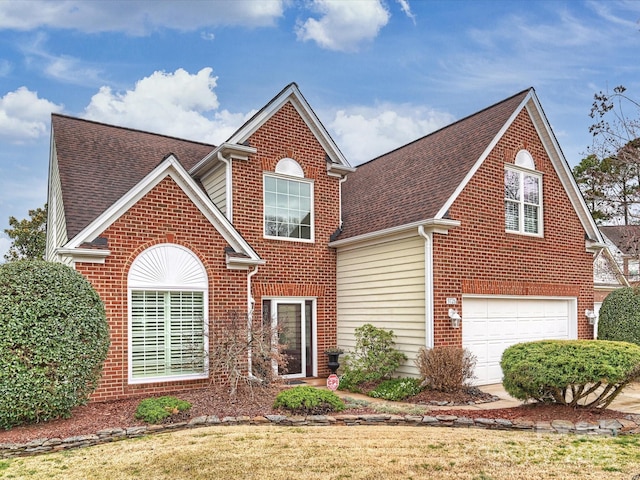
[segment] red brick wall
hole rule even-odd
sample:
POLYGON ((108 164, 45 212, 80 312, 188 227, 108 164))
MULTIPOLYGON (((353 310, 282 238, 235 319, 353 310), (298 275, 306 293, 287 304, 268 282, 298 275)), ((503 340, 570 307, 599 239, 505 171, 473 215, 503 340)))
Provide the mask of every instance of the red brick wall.
POLYGON ((339 227, 339 178, 328 176, 326 170, 325 151, 291 104, 286 104, 249 139, 250 146, 257 148, 257 153, 247 161, 233 161, 233 224, 266 262, 253 278, 253 295, 256 301, 256 309, 260 310, 263 297, 317 297, 317 334, 319 375, 329 374, 324 353, 326 347, 336 344, 336 253, 328 247, 330 235, 339 227), (264 239, 263 234, 263 172, 274 172, 277 162, 286 156, 298 162, 303 170, 305 178, 313 180, 315 241, 310 243, 282 240, 264 239))
POLYGON ((461 221, 461 226, 450 230, 448 235, 434 235, 434 336, 436 345, 460 345, 464 320, 464 305, 461 298, 465 294, 492 294, 578 297, 578 338, 593 338, 593 328, 580 312, 593 308, 593 256, 585 251, 584 230, 546 153, 528 114, 523 110, 455 201, 449 211, 449 218, 461 221), (514 163, 516 152, 525 147, 533 156, 537 171, 542 172, 544 237, 540 238, 504 232, 504 167, 506 163, 514 163), (449 296, 457 299, 459 312, 463 319, 461 329, 451 329, 446 300, 449 296))
POLYGON ((226 312, 233 310, 246 312, 246 280, 247 272, 227 270, 224 249, 227 243, 172 179, 166 178, 100 235, 108 239, 108 246, 111 252, 104 264, 76 263, 76 269, 88 278, 100 295, 105 304, 110 334, 111 344, 101 380, 91 400, 100 401, 142 395, 159 394, 203 386, 209 380, 128 385, 128 349, 127 276, 133 260, 143 251, 151 246, 163 243, 175 243, 188 248, 199 257, 206 269, 209 282, 209 317, 210 341, 214 338, 224 320, 226 312))

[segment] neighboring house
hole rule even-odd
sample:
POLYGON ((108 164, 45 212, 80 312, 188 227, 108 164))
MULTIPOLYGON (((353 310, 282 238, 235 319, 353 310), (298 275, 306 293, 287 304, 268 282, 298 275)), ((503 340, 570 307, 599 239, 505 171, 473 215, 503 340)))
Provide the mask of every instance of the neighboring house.
POLYGON ((499 359, 505 347, 519 341, 546 338, 591 338, 594 333, 583 312, 593 308, 593 261, 603 243, 532 88, 359 167, 355 173, 294 84, 289 85, 223 144, 215 146, 53 114, 48 203, 47 260, 69 263, 91 281, 105 303, 112 343, 94 401, 202 387, 220 372, 209 371, 205 352, 228 320, 228 311, 275 319, 287 339, 291 378, 328 375, 324 351, 329 346, 353 347, 355 328, 367 322, 395 331, 398 347, 410 357, 401 374, 416 374, 413 361, 420 346, 465 345, 478 356, 478 384, 501 381, 499 359), (449 314, 462 317, 456 329, 449 314))
POLYGON ((624 276, 630 284, 637 283, 640 279, 640 225, 619 225, 617 226, 601 226, 600 230, 607 245, 624 276))
POLYGON ((214 146, 53 114, 48 203, 49 208, 46 259, 68 263, 89 279, 105 303, 110 330, 111 345, 101 381, 92 399, 103 400, 201 387, 220 373, 209 371, 205 352, 228 320, 228 311, 257 315, 267 311, 277 319, 288 344, 291 359, 288 372, 291 377, 325 376, 328 372, 324 350, 336 343, 335 251, 327 246, 331 235, 340 227, 340 187, 345 174, 353 171, 295 85, 291 83, 223 144, 214 146))
MULTIPOLYGON (((622 272, 619 265, 616 261, 612 251, 616 247, 610 246, 610 247, 601 249, 596 255, 594 261, 594 310, 595 317, 594 338, 597 338, 597 322, 599 318, 599 312, 603 302, 607 295, 616 289, 630 286, 622 272)), ((609 245, 609 240, 603 235, 606 244, 609 245)))
POLYGON ((476 384, 500 382, 503 376, 499 364, 503 350, 514 343, 547 338, 593 338, 593 329, 584 312, 594 308, 593 271, 594 256, 604 245, 533 89, 529 89, 409 144, 359 166, 343 186, 343 229, 330 245, 337 249, 338 343, 346 349, 354 345, 354 329, 365 322, 394 330, 398 346, 410 357, 400 373, 417 374, 413 361, 419 348, 445 345, 466 346, 477 357, 476 384), (460 326, 454 326, 456 317, 461 317, 460 326))

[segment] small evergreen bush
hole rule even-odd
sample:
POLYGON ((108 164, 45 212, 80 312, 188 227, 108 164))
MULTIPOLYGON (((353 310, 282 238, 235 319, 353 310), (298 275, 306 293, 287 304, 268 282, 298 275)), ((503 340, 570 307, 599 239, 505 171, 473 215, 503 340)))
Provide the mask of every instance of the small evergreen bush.
POLYGON ((604 300, 599 312, 598 329, 598 339, 604 340, 621 341, 629 342, 640 345, 640 290, 637 288, 625 287, 613 291, 604 300))
POLYGON ((98 383, 109 345, 108 330, 104 307, 98 295, 86 279, 70 267, 57 263, 21 260, 0 265, 0 427, 7 429, 19 424, 45 421, 61 417, 68 418, 73 408, 86 402, 98 383))
POLYGON ((395 348, 395 336, 393 332, 378 328, 369 323, 355 329, 356 342, 354 351, 346 356, 343 367, 342 377, 340 381, 340 389, 359 392, 361 384, 389 379, 399 366, 407 360, 406 355, 395 348))
POLYGON ((421 377, 423 381, 422 385, 434 390, 450 393, 462 390, 468 387, 471 380, 475 378, 474 373, 476 362, 476 357, 468 350, 461 347, 449 346, 441 346, 430 349, 422 347, 419 351, 415 361, 416 365, 420 372, 421 377))
POLYGON ((400 401, 420 393, 422 389, 421 384, 421 380, 413 378, 393 378, 382 382, 374 389, 368 393, 369 396, 375 398, 380 398, 392 401, 400 401))
POLYGON ((309 386, 300 386, 284 390, 278 394, 274 403, 274 408, 283 408, 299 415, 324 414, 331 412, 344 410, 345 406, 343 401, 333 392, 328 390, 319 389, 309 386))
POLYGON ((154 424, 161 423, 163 420, 171 415, 187 410, 193 406, 188 402, 184 401, 172 396, 165 396, 161 397, 144 399, 139 403, 135 413, 135 418, 140 419, 148 423, 154 424))
POLYGON ((606 408, 628 383, 640 378, 640 347, 631 343, 596 340, 549 340, 516 344, 506 349, 503 354, 501 364, 504 376, 503 385, 506 391, 515 398, 522 400, 533 400, 545 403, 557 403, 574 407, 583 407, 606 408))

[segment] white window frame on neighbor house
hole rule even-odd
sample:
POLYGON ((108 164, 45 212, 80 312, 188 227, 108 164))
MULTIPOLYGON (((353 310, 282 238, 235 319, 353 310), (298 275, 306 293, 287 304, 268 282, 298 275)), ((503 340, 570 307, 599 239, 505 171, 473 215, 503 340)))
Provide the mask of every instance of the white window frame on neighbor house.
POLYGON ((160 244, 146 249, 133 261, 128 276, 128 383, 135 384, 190 380, 208 378, 208 278, 205 267, 197 256, 187 248, 174 244, 160 244), (171 359, 187 362, 187 367, 171 366, 171 359), (183 349, 179 348, 186 339, 192 339, 192 343, 183 349), (147 323, 139 324, 148 310, 147 323), (194 307, 189 305, 189 297, 196 300, 194 307), (187 297, 187 302, 181 303, 183 297, 187 297), (180 310, 185 316, 180 319, 180 310), (143 373, 145 369, 150 370, 148 374, 143 373), (149 364, 143 365, 148 358, 149 364))
POLYGON ((542 174, 536 171, 533 158, 527 150, 520 150, 516 156, 516 163, 505 165, 504 183, 505 189, 504 200, 505 232, 539 237, 543 237, 543 219, 542 174), (517 189, 509 195, 507 185, 510 177, 517 189), (527 220, 532 220, 536 227, 534 231, 527 220), (530 187, 531 181, 536 182, 535 190, 530 187), (529 213, 535 207, 535 217, 529 213), (517 214, 517 226, 513 220, 517 214), (526 195, 529 193, 538 195, 526 195))
POLYGON ((283 158, 278 163, 274 173, 268 172, 263 173, 263 230, 264 238, 280 240, 314 243, 314 181, 305 178, 301 166, 294 160, 290 158, 283 158), (300 218, 301 212, 306 211, 302 205, 306 199, 309 203, 308 209, 309 225, 300 223, 306 216, 300 218), (302 227, 309 227, 309 238, 302 237, 302 227), (307 197, 299 193, 301 187, 308 188, 309 193, 307 197), (277 222, 269 219, 271 217, 286 219, 286 221, 277 222), (297 236, 290 236, 295 231, 299 232, 297 236), (284 234, 278 234, 281 227, 284 234), (288 228, 289 231, 285 234, 283 230, 288 228), (273 229, 275 223, 275 234, 273 229))

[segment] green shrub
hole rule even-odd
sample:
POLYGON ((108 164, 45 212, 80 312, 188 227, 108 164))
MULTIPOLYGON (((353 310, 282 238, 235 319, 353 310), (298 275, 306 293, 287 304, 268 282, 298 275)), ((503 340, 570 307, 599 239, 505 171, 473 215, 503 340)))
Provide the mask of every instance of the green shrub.
POLYGON ((431 389, 443 392, 456 392, 468 387, 471 380, 475 378, 474 373, 476 362, 476 357, 468 350, 461 347, 449 346, 443 346, 430 349, 422 347, 419 351, 415 363, 419 370, 424 385, 431 389))
POLYGON ((517 344, 504 351, 501 362, 504 389, 514 398, 549 403, 557 403, 574 406, 606 408, 622 389, 631 381, 640 378, 640 347, 631 343, 596 340, 550 340, 517 344))
POLYGON ((407 358, 405 354, 395 349, 395 336, 393 332, 378 328, 369 323, 355 329, 356 342, 354 351, 345 357, 342 375, 340 383, 340 389, 348 390, 354 392, 359 392, 359 386, 364 383, 371 382, 377 382, 381 380, 388 379, 407 358))
POLYGON ((164 396, 162 397, 144 399, 139 403, 135 413, 135 418, 139 419, 152 424, 160 423, 166 418, 173 414, 187 410, 193 406, 188 402, 184 401, 172 396, 164 396))
POLYGON ((38 422, 63 417, 69 417, 74 407, 85 403, 97 386, 109 345, 108 330, 104 307, 98 295, 86 279, 69 267, 58 263, 25 260, 0 265, 0 427, 6 428, 25 423, 38 422))
POLYGON ((344 410, 345 406, 343 402, 334 392, 327 390, 319 389, 309 386, 302 386, 284 390, 278 394, 274 403, 274 408, 283 408, 300 415, 321 414, 325 414, 329 412, 344 410))
POLYGON ((611 292, 604 300, 599 312, 598 329, 598 338, 602 340, 623 341, 629 342, 640 345, 640 290, 637 288, 625 287, 611 292))
POLYGON ((393 378, 382 382, 373 390, 368 393, 369 396, 375 398, 380 398, 392 401, 400 401, 412 396, 416 395, 421 392, 421 380, 413 378, 393 378))

